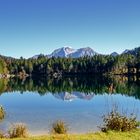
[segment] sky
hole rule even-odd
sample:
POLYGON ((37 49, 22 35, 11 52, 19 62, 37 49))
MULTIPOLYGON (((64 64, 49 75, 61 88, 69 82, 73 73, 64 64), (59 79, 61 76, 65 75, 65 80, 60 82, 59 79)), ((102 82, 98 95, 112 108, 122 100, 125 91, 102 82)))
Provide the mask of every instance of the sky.
POLYGON ((66 46, 70 46, 75 49, 86 47, 90 47, 99 53, 108 54, 115 51, 120 53, 126 49, 132 49, 136 47, 140 46, 140 0, 0 0, 0 54, 14 57, 18 58, 21 56, 28 58, 35 55, 40 53, 47 54, 51 53, 54 50, 66 46))

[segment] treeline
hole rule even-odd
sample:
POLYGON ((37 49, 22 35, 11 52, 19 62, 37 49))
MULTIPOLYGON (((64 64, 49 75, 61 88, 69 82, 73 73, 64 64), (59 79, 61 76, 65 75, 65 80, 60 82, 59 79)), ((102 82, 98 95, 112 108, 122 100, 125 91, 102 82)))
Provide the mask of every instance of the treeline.
POLYGON ((8 68, 7 70, 8 67, 5 61, 3 60, 5 59, 0 58, 0 74, 7 74, 8 72, 8 68))
POLYGON ((140 74, 140 49, 138 49, 133 51, 138 51, 135 53, 127 53, 116 56, 106 55, 96 55, 92 57, 72 58, 58 58, 52 57, 54 58, 48 58, 45 56, 41 55, 36 59, 32 58, 28 59, 25 59, 21 57, 20 59, 16 59, 8 57, 5 57, 1 56, 0 59, 0 73, 8 73, 10 74, 23 76, 28 75, 52 75, 58 77, 59 75, 63 75, 84 74, 96 74, 94 73, 104 74, 108 73, 109 74, 140 74))

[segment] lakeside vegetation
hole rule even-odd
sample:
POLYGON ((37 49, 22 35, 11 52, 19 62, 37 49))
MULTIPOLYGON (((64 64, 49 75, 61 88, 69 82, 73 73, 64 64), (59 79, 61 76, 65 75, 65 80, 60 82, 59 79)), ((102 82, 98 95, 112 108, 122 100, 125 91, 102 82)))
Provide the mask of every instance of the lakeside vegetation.
POLYGON ((140 47, 127 52, 120 55, 115 56, 109 55, 96 55, 92 57, 71 58, 59 58, 61 57, 55 58, 56 57, 48 58, 44 55, 40 55, 37 59, 33 58, 25 59, 21 57, 20 59, 17 59, 9 57, 0 56, 0 73, 3 74, 17 75, 21 77, 24 77, 30 75, 44 75, 58 77, 64 75, 88 74, 116 74, 121 74, 130 75, 134 74, 139 75, 140 73, 140 47))
POLYGON ((109 114, 103 116, 103 121, 104 123, 102 127, 100 127, 101 131, 104 132, 113 131, 124 132, 131 131, 136 129, 140 126, 140 122, 138 121, 137 120, 136 116, 134 114, 130 114, 129 118, 126 114, 124 114, 120 113, 117 109, 117 108, 113 109, 112 110, 112 111, 108 113, 109 114))
POLYGON ((109 115, 104 115, 103 118, 104 125, 100 128, 102 132, 96 132, 84 134, 68 134, 68 127, 65 122, 61 121, 57 121, 52 124, 52 128, 50 130, 50 134, 48 134, 45 136, 29 136, 28 130, 25 124, 20 123, 14 124, 9 128, 8 132, 0 132, 0 139, 4 140, 13 139, 20 140, 24 139, 29 140, 70 140, 79 140, 77 139, 86 140, 91 140, 91 137, 93 140, 96 139, 101 140, 105 139, 108 140, 112 139, 117 140, 126 140, 124 139, 131 140, 139 140, 140 136, 140 130, 139 128, 140 124, 137 120, 135 116, 127 116, 118 112, 117 113, 117 109, 113 109, 112 111, 107 114, 109 115))

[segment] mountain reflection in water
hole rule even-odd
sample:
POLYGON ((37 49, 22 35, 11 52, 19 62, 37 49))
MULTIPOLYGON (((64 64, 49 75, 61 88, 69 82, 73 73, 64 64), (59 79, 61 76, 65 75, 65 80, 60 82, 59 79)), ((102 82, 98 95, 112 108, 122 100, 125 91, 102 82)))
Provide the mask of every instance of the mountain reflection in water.
POLYGON ((50 93, 52 93, 56 98, 64 100, 69 100, 69 101, 73 100, 77 98, 88 100, 90 100, 94 95, 107 93, 108 94, 116 94, 116 93, 125 95, 129 96, 133 96, 136 98, 140 99, 140 82, 138 77, 134 77, 114 76, 113 78, 109 77, 100 77, 80 76, 78 77, 67 77, 59 79, 45 77, 37 78, 29 78, 25 79, 13 78, 8 80, 6 79, 0 79, 0 93, 2 94, 6 92, 11 92, 20 91, 20 93, 23 93, 27 91, 38 93, 42 96, 43 95, 50 93))

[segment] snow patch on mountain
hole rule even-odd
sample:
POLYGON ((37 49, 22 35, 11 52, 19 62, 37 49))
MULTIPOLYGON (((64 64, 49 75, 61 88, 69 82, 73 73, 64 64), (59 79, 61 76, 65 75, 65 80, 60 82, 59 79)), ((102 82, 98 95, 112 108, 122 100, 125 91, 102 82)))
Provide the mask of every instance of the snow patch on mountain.
POLYGON ((97 54, 94 50, 89 47, 85 48, 81 48, 76 50, 77 49, 73 49, 70 47, 62 47, 64 48, 60 48, 54 51, 49 55, 46 56, 51 57, 68 57, 77 58, 87 56, 91 56, 89 57, 96 55, 97 54))
POLYGON ((87 56, 91 57, 92 56, 96 55, 97 53, 94 51, 92 51, 94 50, 89 47, 85 48, 83 48, 76 50, 73 54, 72 52, 69 56, 73 58, 77 58, 87 56))
POLYGON ((68 57, 69 55, 70 54, 76 51, 70 47, 62 47, 64 48, 60 48, 55 50, 49 55, 46 56, 51 57, 68 57))

